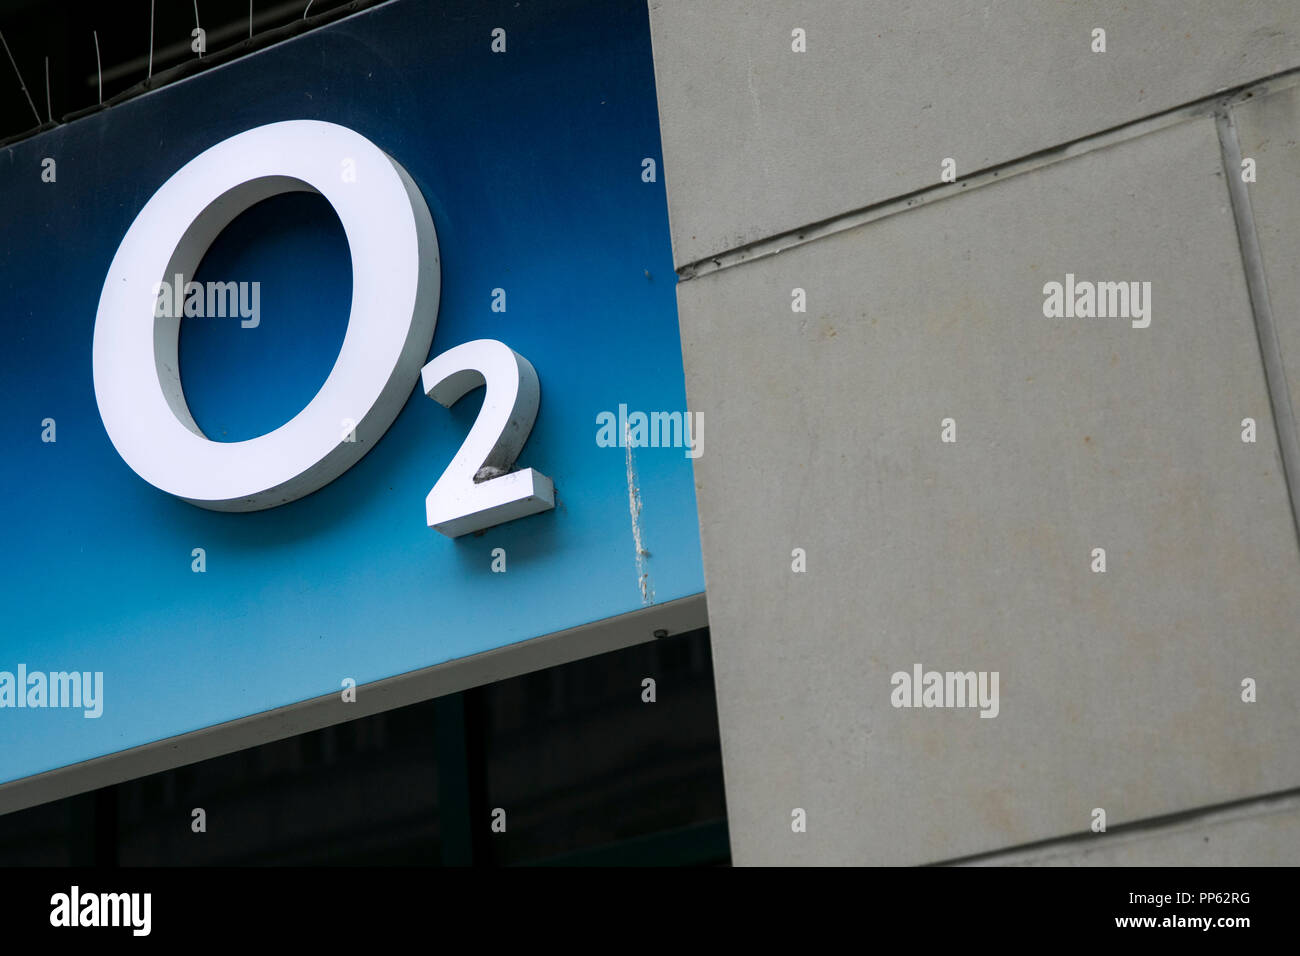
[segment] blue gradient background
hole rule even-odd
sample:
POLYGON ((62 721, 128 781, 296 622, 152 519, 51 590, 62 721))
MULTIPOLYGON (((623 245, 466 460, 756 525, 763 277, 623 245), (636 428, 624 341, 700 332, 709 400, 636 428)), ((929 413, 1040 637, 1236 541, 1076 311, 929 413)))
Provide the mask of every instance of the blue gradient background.
MULTIPOLYGON (((643 607, 629 512, 625 451, 595 446, 596 414, 604 410, 683 410, 686 406, 663 184, 641 181, 641 159, 661 160, 647 13, 644 1, 532 3, 400 0, 0 151, 0 380, 3 390, 0 669, 104 671, 105 711, 98 721, 65 710, 0 710, 0 781, 6 781, 338 690, 344 676, 364 683, 643 607), (437 227, 442 257, 442 299, 432 355, 474 338, 499 338, 532 361, 542 381, 540 416, 518 462, 555 479, 557 509, 452 542, 425 526, 424 498, 461 443, 482 401, 477 389, 449 412, 417 392, 370 455, 325 489, 284 507, 243 515, 206 512, 160 493, 128 470, 107 439, 95 405, 91 364, 93 323, 104 275, 121 238, 146 199, 181 165, 206 147, 252 126, 292 118, 324 119, 358 130, 401 162, 423 191, 437 227), (508 574, 490 573, 490 552, 500 546, 508 552, 508 574), (508 54, 489 53, 490 30, 507 29, 508 54), (491 312, 491 289, 507 289, 508 312, 491 312), (207 573, 191 572, 191 548, 206 548, 207 573), (39 441, 45 417, 57 420, 57 444, 39 441), (57 183, 41 182, 41 160, 57 160, 57 183)), ((240 330, 237 318, 185 320, 181 340, 182 376, 195 417, 214 439, 234 440, 269 430, 295 414, 323 383, 341 344, 350 294, 349 255, 338 220, 319 196, 274 198, 243 215, 215 243, 197 278, 262 282, 261 327, 240 330)), ((704 591, 691 463, 679 448, 636 450, 648 571, 659 603, 704 591)))

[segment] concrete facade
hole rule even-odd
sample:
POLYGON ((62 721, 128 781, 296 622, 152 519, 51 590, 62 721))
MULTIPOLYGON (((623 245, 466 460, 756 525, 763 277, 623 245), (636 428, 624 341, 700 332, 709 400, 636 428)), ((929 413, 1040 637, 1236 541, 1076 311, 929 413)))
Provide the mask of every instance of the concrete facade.
POLYGON ((736 864, 919 864, 972 858, 1015 863, 1172 863, 1198 859, 1188 827, 1215 828, 1213 863, 1300 862, 1294 810, 1225 820, 1214 814, 1300 788, 1300 550, 1293 513, 1300 459, 1289 381, 1300 381, 1300 281, 1296 275, 1300 156, 1300 9, 1290 3, 917 3, 702 4, 650 2, 688 399, 709 422, 709 447, 695 465, 733 855, 736 864), (924 671, 998 674, 996 717, 972 707, 900 707, 893 676, 924 671), (1126 283, 1130 308, 1113 317, 1048 317, 1046 283, 1126 283), (956 182, 940 181, 943 159, 956 159, 956 182), (1256 181, 1242 181, 1241 158, 1254 159, 1256 181), (1094 52, 1093 28, 1106 30, 1106 52, 1094 52))

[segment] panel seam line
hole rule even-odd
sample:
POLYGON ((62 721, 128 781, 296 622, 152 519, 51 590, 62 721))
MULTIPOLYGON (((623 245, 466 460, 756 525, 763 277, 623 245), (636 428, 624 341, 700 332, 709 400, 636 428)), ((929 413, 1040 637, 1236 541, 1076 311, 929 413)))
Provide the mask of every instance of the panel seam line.
POLYGON ((1296 810, 1300 805, 1300 789, 1289 789, 1140 819, 1114 826, 1101 833, 1090 832, 1066 834, 1032 842, 929 863, 924 866, 961 866, 981 863, 1003 865, 1012 858, 1023 857, 1041 858, 1055 853, 1105 848, 1108 838, 1118 843, 1127 843, 1176 829, 1204 825, 1218 825, 1296 810))
POLYGON ((1300 540, 1300 486, 1300 443, 1276 326, 1272 312, 1263 258, 1248 188, 1241 175, 1242 156, 1236 126, 1229 108, 1221 108, 1215 115, 1226 184, 1236 226, 1242 263, 1262 361, 1292 514, 1293 524, 1300 540))
POLYGON ((1300 85, 1300 68, 1294 68, 1229 88, 1184 104, 978 170, 952 183, 937 183, 749 242, 687 263, 676 269, 680 283, 769 256, 894 215, 1073 158, 1147 135, 1192 119, 1215 116, 1236 102, 1252 99, 1265 93, 1300 85))

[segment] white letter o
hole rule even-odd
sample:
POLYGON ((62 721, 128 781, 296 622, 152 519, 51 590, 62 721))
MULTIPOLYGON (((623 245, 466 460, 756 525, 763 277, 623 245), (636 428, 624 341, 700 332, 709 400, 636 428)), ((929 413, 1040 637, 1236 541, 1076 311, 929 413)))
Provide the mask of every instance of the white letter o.
POLYGON ((416 385, 433 337, 439 301, 440 272, 436 234, 428 208, 416 184, 398 163, 360 134, 335 124, 297 119, 258 127, 217 143, 182 167, 149 199, 125 235, 107 273, 94 326, 93 369, 97 404, 109 438, 125 462, 149 484, 198 506, 221 511, 254 511, 280 505, 319 489, 355 464, 392 424, 416 385), (318 192, 332 205, 345 231, 352 259, 352 302, 347 330, 338 358, 320 391, 292 420, 268 433, 245 441, 227 443, 210 441, 196 425, 185 401, 177 367, 179 317, 155 317, 157 283, 182 275, 188 283, 213 240, 234 218, 262 199, 292 191, 318 192), (356 421, 356 441, 345 441, 341 422, 356 421), (350 160, 354 175, 343 178, 344 160, 350 160))

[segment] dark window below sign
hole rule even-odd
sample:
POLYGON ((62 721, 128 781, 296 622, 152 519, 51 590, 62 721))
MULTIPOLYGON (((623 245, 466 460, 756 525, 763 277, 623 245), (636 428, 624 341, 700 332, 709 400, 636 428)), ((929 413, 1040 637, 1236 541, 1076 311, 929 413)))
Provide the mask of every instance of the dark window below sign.
POLYGON ((707 629, 647 643, 263 745, 0 817, 0 865, 715 865, 729 862, 715 694, 707 629), (206 812, 207 833, 194 833, 190 825, 195 807, 206 812), (643 701, 645 678, 655 680, 655 703, 643 701))

